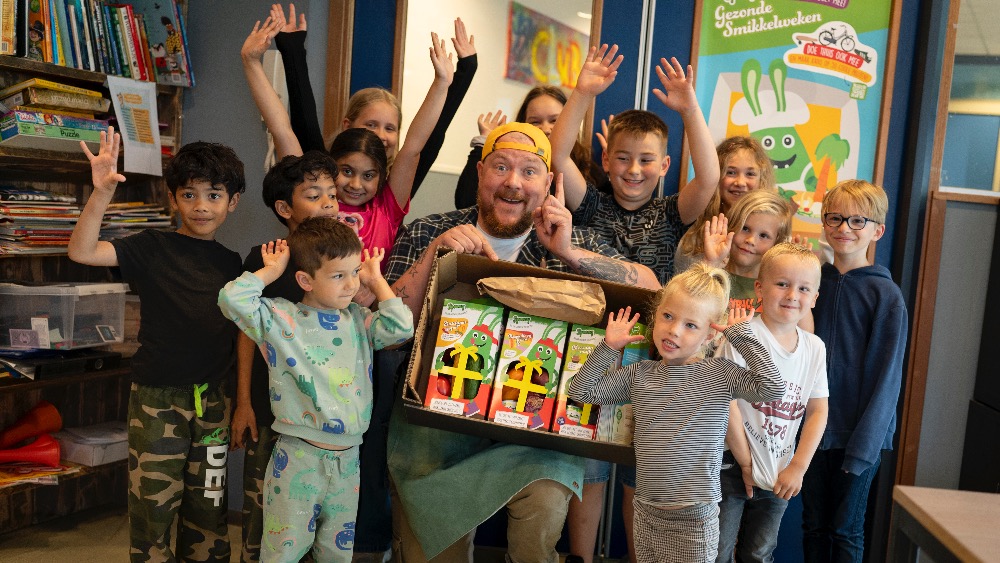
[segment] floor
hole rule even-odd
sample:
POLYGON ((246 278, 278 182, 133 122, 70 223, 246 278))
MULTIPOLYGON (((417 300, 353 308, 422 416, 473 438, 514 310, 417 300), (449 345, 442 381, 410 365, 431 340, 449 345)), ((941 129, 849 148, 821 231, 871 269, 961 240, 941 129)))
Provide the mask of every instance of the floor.
MULTIPOLYGON (((128 538, 127 517, 125 507, 108 507, 89 510, 7 534, 0 534, 0 561, 7 563, 44 563, 78 561, 98 561, 102 563, 128 563, 128 538)), ((475 556, 476 563, 502 562, 504 558, 502 552, 491 550, 477 549, 475 556)), ((235 547, 232 561, 239 561, 238 547, 241 542, 241 532, 239 524, 229 524, 230 543, 235 547)))

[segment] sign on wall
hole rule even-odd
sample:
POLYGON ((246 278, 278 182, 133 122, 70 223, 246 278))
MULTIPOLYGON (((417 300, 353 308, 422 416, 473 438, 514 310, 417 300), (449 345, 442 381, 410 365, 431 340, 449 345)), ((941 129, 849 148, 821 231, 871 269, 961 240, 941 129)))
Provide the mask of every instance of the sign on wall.
POLYGON ((589 45, 589 36, 561 22, 515 2, 511 2, 509 18, 507 60, 505 78, 531 85, 545 84, 572 89, 575 85, 589 45))
POLYGON ((716 143, 732 135, 749 135, 761 142, 773 162, 779 191, 797 205, 792 232, 814 238, 821 232, 822 201, 825 191, 842 179, 859 178, 870 180, 881 176, 880 124, 883 116, 882 99, 893 70, 887 68, 892 0, 700 0, 695 15, 700 18, 693 51, 697 54, 697 94, 716 143))

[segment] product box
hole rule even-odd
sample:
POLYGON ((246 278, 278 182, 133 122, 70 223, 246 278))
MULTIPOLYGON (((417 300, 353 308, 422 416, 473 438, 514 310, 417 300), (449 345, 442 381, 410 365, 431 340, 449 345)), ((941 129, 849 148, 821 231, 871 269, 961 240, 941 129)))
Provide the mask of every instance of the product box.
MULTIPOLYGON (((631 446, 634 436, 634 422, 632 405, 629 403, 619 405, 603 405, 599 415, 597 429, 597 440, 631 446)), ((622 365, 626 366, 642 360, 647 360, 651 358, 651 336, 645 324, 637 322, 629 334, 643 334, 647 339, 626 345, 622 354, 622 365)))
POLYGON ((578 439, 547 432, 539 432, 509 427, 483 420, 440 413, 425 407, 423 397, 431 369, 444 299, 470 300, 479 297, 475 284, 482 278, 495 276, 555 278, 598 283, 604 291, 608 310, 616 310, 624 306, 641 307, 652 300, 654 292, 631 286, 502 261, 493 261, 486 258, 441 250, 436 258, 428 284, 427 291, 416 326, 412 353, 402 394, 405 415, 409 423, 477 436, 498 441, 554 450, 575 455, 630 465, 635 463, 633 448, 629 446, 578 439))
POLYGON ((499 369, 494 380, 493 391, 490 401, 489 419, 497 423, 518 428, 547 431, 551 423, 568 326, 566 322, 536 316, 512 310, 508 316, 499 357, 499 369))
POLYGON ((479 418, 485 417, 496 368, 503 317, 503 307, 491 299, 486 298, 472 302, 444 299, 433 360, 424 399, 425 406, 437 412, 479 418))
POLYGON ((80 141, 84 142, 93 151, 98 151, 100 147, 100 130, 70 126, 64 126, 53 123, 38 123, 36 118, 31 117, 27 120, 23 119, 29 116, 34 112, 11 112, 0 118, 0 144, 7 146, 66 152, 80 151, 80 141))
POLYGON ((606 331, 600 328, 578 325, 573 325, 568 340, 564 365, 561 375, 556 404, 556 410, 551 431, 561 435, 590 440, 596 439, 597 422, 600 409, 599 405, 582 404, 568 398, 568 390, 570 383, 589 355, 603 340, 606 331))
POLYGON ((113 421, 85 427, 65 429, 52 435, 60 444, 60 459, 91 467, 128 459, 127 426, 126 421, 113 421))
POLYGON ((95 284, 64 284, 29 286, 10 284, 0 284, 0 349, 54 349, 65 350, 101 346, 122 342, 123 335, 125 296, 129 286, 119 283, 99 283, 95 284))

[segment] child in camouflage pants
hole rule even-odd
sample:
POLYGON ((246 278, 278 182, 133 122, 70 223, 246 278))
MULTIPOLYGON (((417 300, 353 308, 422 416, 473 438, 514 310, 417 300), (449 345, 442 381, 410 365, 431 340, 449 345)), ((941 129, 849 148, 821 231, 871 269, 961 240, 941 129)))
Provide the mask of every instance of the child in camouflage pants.
POLYGON ((83 146, 91 165, 94 189, 70 237, 69 258, 91 266, 118 267, 123 280, 141 296, 139 347, 131 362, 132 384, 129 402, 129 495, 130 555, 132 561, 230 561, 225 488, 229 416, 225 382, 234 371, 237 329, 214 307, 219 289, 240 272, 240 256, 214 240, 215 233, 234 209, 246 187, 242 164, 232 149, 215 143, 195 142, 182 147, 164 170, 170 204, 180 220, 180 228, 171 232, 148 230, 109 242, 99 240, 104 214, 124 178, 117 170, 121 138, 111 128, 101 134, 100 150, 96 156, 83 146), (177 547, 172 550, 171 531, 175 516, 178 520, 177 547))

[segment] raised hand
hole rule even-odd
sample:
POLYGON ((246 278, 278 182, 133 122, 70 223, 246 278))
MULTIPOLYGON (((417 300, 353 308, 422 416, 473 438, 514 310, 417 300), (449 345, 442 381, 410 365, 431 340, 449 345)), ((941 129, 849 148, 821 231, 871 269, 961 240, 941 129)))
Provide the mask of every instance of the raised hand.
POLYGON ((108 130, 100 132, 100 144, 98 156, 93 154, 84 141, 80 142, 81 147, 90 162, 92 174, 92 181, 95 189, 114 191, 118 183, 126 181, 125 177, 117 171, 117 167, 121 141, 120 134, 114 132, 114 126, 109 126, 108 130))
POLYGON ((611 348, 619 351, 623 350, 626 345, 638 342, 644 340, 644 336, 640 334, 630 334, 641 315, 637 311, 633 316, 631 312, 631 306, 624 309, 620 309, 615 313, 609 314, 607 327, 605 333, 605 343, 611 348))
POLYGON ((790 242, 797 245, 802 246, 806 248, 811 251, 814 250, 814 246, 811 240, 808 236, 804 236, 800 234, 796 234, 792 236, 790 242))
POLYGON ((363 261, 360 272, 360 278, 363 286, 370 288, 377 279, 382 277, 381 270, 381 263, 385 255, 384 249, 376 247, 372 247, 371 251, 364 249, 363 254, 363 261))
POLYGON ((614 117, 612 113, 606 120, 604 119, 601 120, 601 131, 596 133, 595 134, 601 146, 602 152, 603 153, 607 152, 607 141, 609 124, 610 124, 614 117))
POLYGON ((563 185, 563 173, 558 173, 555 179, 555 190, 554 195, 548 195, 539 207, 534 210, 532 215, 534 225, 539 241, 548 250, 557 255, 562 255, 571 248, 572 225, 572 214, 565 205, 565 195, 563 185))
POLYGON ((257 21, 244 43, 240 52, 242 59, 246 61, 254 60, 259 61, 263 55, 268 49, 272 43, 272 39, 276 36, 283 24, 283 21, 276 20, 270 16, 262 23, 257 21))
POLYGON ((501 110, 497 110, 495 114, 492 112, 485 114, 480 114, 477 123, 480 131, 480 135, 487 136, 494 129, 506 123, 507 118, 501 110))
POLYGON ((440 39, 436 33, 432 32, 432 46, 429 48, 431 61, 435 71, 435 79, 444 81, 447 84, 451 84, 454 73, 454 65, 452 59, 452 55, 446 51, 445 41, 440 39))
POLYGON ((262 261, 265 269, 275 270, 282 273, 289 263, 290 253, 287 243, 284 239, 279 239, 263 244, 261 248, 262 261))
POLYGON ((673 56, 669 64, 665 58, 660 58, 660 63, 656 68, 656 73, 664 89, 654 89, 653 94, 668 108, 683 115, 690 111, 698 109, 694 86, 694 73, 692 65, 687 65, 687 72, 673 56))
POLYGON ((459 59, 464 58, 476 54, 476 49, 474 43, 474 36, 468 35, 464 23, 460 18, 456 18, 454 23, 455 27, 455 33, 452 39, 453 46, 459 59))
POLYGON ((721 213, 718 216, 712 217, 710 221, 706 221, 704 225, 703 237, 704 245, 704 260, 713 266, 718 267, 724 267, 729 257, 732 243, 735 233, 728 231, 728 221, 725 215, 721 213))
POLYGON ((279 32, 284 33, 290 33, 300 31, 307 31, 307 26, 306 19, 304 13, 299 13, 296 19, 296 9, 293 3, 289 3, 289 12, 287 21, 281 4, 272 4, 270 15, 272 19, 278 20, 282 23, 279 32))
POLYGON ((618 46, 614 45, 609 48, 607 44, 598 47, 591 47, 586 60, 581 70, 574 90, 590 96, 596 96, 605 91, 614 81, 617 74, 617 70, 623 60, 623 55, 614 56, 618 53, 618 46))
POLYGON ((728 322, 724 325, 720 325, 715 323, 711 323, 710 327, 720 332, 721 332, 740 323, 747 322, 753 318, 754 314, 754 310, 751 308, 730 308, 728 314, 728 322))

